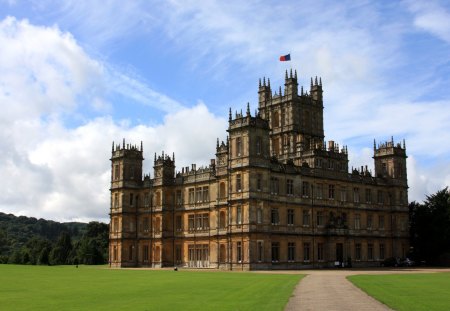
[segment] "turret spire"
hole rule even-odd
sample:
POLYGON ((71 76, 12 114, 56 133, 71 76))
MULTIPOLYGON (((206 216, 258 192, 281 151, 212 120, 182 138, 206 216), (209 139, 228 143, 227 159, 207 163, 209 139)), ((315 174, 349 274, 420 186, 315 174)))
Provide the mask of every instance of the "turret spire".
POLYGON ((288 78, 288 72, 286 68, 285 73, 285 80, 289 79, 288 78))
POLYGON ((248 116, 252 115, 250 113, 250 106, 248 101, 247 105, 247 109, 246 114, 248 116))
POLYGON ((231 122, 232 118, 232 114, 231 107, 229 109, 229 122, 231 122))

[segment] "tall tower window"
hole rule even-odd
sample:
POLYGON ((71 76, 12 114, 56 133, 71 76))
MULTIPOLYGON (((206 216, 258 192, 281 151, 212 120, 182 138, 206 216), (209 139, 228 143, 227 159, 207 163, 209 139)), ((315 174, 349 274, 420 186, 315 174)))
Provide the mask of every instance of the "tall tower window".
POLYGON ((242 154, 242 139, 241 137, 237 137, 236 140, 236 156, 241 156, 242 154))
POLYGON ((241 174, 237 174, 236 177, 236 190, 237 192, 241 192, 242 191, 242 187, 241 174))
POLYGON ((238 225, 242 224, 242 207, 240 206, 238 206, 236 212, 236 224, 240 224, 238 225))
POLYGON ((279 115, 277 111, 275 111, 272 116, 272 128, 280 127, 279 126, 279 115))
POLYGON ((261 155, 262 153, 262 140, 260 136, 256 137, 256 153, 257 155, 261 155))
POLYGON ((119 180, 120 178, 120 171, 119 164, 115 164, 117 165, 114 165, 114 180, 119 180))

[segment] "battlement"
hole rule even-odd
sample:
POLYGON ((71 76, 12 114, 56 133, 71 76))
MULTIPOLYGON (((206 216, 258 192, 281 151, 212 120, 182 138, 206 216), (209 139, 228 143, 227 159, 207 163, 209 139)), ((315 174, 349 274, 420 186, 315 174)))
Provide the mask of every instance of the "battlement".
POLYGON ((240 113, 236 111, 234 119, 232 117, 231 109, 230 107, 229 116, 229 130, 244 127, 250 126, 268 129, 269 127, 268 121, 263 119, 257 111, 254 116, 252 116, 250 111, 249 102, 247 105, 247 111, 245 117, 242 112, 242 109, 240 113))
POLYGON ((125 139, 123 139, 123 141, 122 145, 114 142, 113 140, 112 145, 112 159, 114 158, 118 158, 126 156, 132 158, 138 158, 143 159, 143 145, 141 140, 140 148, 136 145, 130 144, 126 144, 125 139))
POLYGON ((169 167, 175 166, 175 156, 173 152, 172 157, 172 159, 169 155, 165 154, 164 155, 164 151, 162 151, 162 154, 158 156, 157 155, 155 152, 154 159, 154 165, 157 166, 171 166, 169 167))
POLYGON ((407 158, 406 153, 406 147, 405 140, 403 140, 403 144, 399 143, 394 143, 394 141, 393 137, 391 137, 391 141, 387 141, 383 143, 379 143, 377 146, 375 139, 374 142, 374 157, 393 156, 393 155, 407 158))

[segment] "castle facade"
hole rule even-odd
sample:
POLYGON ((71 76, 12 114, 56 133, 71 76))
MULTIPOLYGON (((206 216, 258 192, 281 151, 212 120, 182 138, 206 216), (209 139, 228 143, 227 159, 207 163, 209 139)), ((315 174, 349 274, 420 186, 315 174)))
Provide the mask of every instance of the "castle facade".
POLYGON ((246 113, 229 114, 228 135, 225 141, 217 142, 215 157, 207 167, 197 168, 195 163, 176 172, 174 155, 155 155, 153 178, 142 175, 143 147, 123 143, 112 147, 111 168, 111 190, 109 253, 109 262, 111 267, 175 267, 210 268, 231 270, 292 269, 327 267, 351 263, 355 266, 374 266, 390 256, 404 257, 409 249, 407 180, 405 143, 394 143, 393 139, 373 146, 374 172, 369 171, 367 166, 349 170, 347 148, 332 141, 324 142, 322 82, 312 78, 309 91, 298 90, 297 73, 291 71, 285 77, 284 91, 272 92, 269 80, 259 81, 259 109, 252 116, 248 104, 246 113))

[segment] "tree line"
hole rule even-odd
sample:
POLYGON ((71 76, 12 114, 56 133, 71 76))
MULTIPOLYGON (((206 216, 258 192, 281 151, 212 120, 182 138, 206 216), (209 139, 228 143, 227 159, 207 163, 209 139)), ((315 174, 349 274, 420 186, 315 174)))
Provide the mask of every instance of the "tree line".
POLYGON ((108 258, 108 225, 100 222, 80 223, 75 222, 67 223, 63 223, 30 217, 20 216, 18 217, 11 214, 0 213, 0 263, 43 265, 78 264, 103 264, 107 262, 108 258))
POLYGON ((412 257, 416 260, 422 260, 431 265, 450 265, 450 193, 447 187, 427 197, 423 203, 411 202, 409 205, 410 227, 410 241, 412 257))

